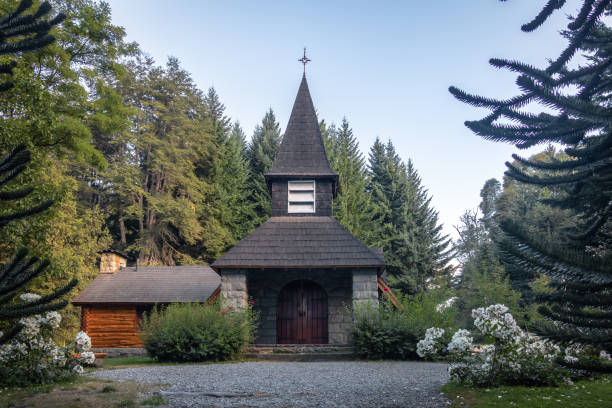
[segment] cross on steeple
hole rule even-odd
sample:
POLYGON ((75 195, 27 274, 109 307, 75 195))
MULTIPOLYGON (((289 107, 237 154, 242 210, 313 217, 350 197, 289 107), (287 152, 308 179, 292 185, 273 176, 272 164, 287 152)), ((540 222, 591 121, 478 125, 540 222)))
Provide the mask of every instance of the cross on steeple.
POLYGON ((307 63, 311 61, 311 60, 307 58, 306 53, 306 47, 304 47, 304 54, 302 58, 297 60, 302 63, 304 67, 304 78, 305 76, 305 68, 307 63))

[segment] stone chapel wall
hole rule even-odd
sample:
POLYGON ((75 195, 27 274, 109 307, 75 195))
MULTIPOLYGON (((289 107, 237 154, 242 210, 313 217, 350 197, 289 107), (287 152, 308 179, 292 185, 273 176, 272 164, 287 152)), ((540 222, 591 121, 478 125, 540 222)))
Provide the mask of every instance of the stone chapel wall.
POLYGON ((352 303, 352 276, 351 271, 335 270, 289 271, 279 270, 268 270, 260 271, 254 270, 249 272, 248 279, 249 297, 255 301, 255 308, 260 314, 259 326, 257 331, 256 344, 276 344, 276 314, 278 296, 282 288, 291 281, 302 279, 312 280, 323 288, 327 292, 328 300, 328 332, 329 344, 345 345, 349 343, 349 336, 352 323, 352 317, 349 309, 352 303))

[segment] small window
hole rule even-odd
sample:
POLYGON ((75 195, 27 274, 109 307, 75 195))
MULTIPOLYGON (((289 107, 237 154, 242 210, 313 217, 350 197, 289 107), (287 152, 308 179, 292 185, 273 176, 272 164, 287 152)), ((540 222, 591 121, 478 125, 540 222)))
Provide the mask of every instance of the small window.
POLYGON ((288 181, 288 213, 315 213, 315 181, 311 180, 309 181, 288 181))

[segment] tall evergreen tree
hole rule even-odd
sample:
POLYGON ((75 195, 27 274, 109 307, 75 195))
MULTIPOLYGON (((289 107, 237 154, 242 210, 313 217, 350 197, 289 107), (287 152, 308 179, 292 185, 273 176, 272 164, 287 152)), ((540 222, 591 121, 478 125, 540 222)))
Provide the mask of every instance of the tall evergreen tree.
MULTIPOLYGON (((10 261, 0 266, 0 322, 14 321, 12 326, 4 327, 5 333, 0 333, 0 344, 4 344, 13 338, 23 327, 14 320, 22 317, 29 316, 63 308, 67 305, 67 301, 56 301, 75 287, 78 282, 75 278, 66 285, 46 296, 42 297, 37 301, 24 304, 11 304, 18 292, 35 278, 43 273, 49 265, 49 261, 45 260, 40 262, 38 258, 28 256, 29 251, 22 247, 13 257, 10 261)), ((0 160, 0 203, 23 199, 32 193, 33 188, 29 187, 16 190, 2 191, 5 186, 24 171, 30 160, 30 152, 23 146, 19 146, 0 160)), ((10 212, 0 215, 0 229, 10 222, 36 215, 46 210, 53 204, 50 200, 32 207, 10 212)))
POLYGON ((217 144, 221 145, 224 143, 231 128, 231 120, 225 114, 225 107, 215 89, 212 86, 208 91, 204 98, 204 104, 209 118, 211 122, 211 130, 215 137, 217 144))
POLYGON ((390 140, 385 146, 378 138, 370 150, 369 163, 370 182, 367 189, 376 205, 373 216, 376 226, 374 244, 383 248, 392 287, 411 294, 424 290, 428 280, 438 274, 448 274, 447 264, 450 254, 448 249, 450 242, 448 238, 441 235, 441 227, 438 223, 437 213, 431 206, 431 199, 421 184, 421 180, 410 161, 407 166, 397 154, 390 140))
POLYGON ((248 161, 246 157, 246 148, 245 135, 238 122, 235 122, 227 138, 221 147, 220 171, 215 180, 215 186, 219 192, 218 201, 216 205, 220 211, 220 221, 222 226, 228 229, 231 234, 234 243, 246 236, 254 227, 255 214, 250 197, 250 177, 248 161))
MULTIPOLYGON (((547 274, 555 292, 542 295, 541 300, 548 302, 538 310, 548 319, 536 327, 537 331, 551 339, 566 342, 579 342, 605 349, 612 347, 612 265, 610 251, 612 245, 610 216, 612 212, 612 136, 610 124, 609 99, 612 82, 609 77, 612 69, 609 45, 612 41, 612 30, 600 19, 612 12, 611 2, 607 0, 584 0, 578 14, 572 18, 563 34, 568 40, 567 48, 543 70, 520 62, 496 58, 489 61, 493 66, 518 72, 517 83, 523 93, 506 101, 471 95, 451 86, 450 92, 460 100, 475 106, 489 108, 493 112, 481 120, 466 122, 466 126, 487 139, 511 143, 521 149, 541 143, 559 143, 570 160, 545 162, 513 155, 519 166, 509 163, 506 175, 527 184, 563 187, 568 194, 563 197, 553 197, 545 201, 550 205, 573 210, 582 220, 571 233, 573 243, 565 245, 544 240, 542 236, 529 234, 525 228, 508 220, 501 223, 506 237, 501 243, 505 260, 528 272, 547 274), (520 109, 527 104, 536 102, 554 110, 535 115, 520 109), (571 64, 573 56, 580 52, 586 56, 586 64, 571 64)), ((528 33, 542 25, 553 12, 565 5, 563 0, 549 0, 540 13, 521 28, 528 33)), ((612 364, 604 366, 579 362, 573 366, 597 370, 612 370, 612 364)))
POLYGON ((266 183, 264 175, 271 169, 280 146, 281 140, 281 133, 279 124, 271 107, 266 113, 261 124, 257 126, 251 141, 248 146, 247 155, 249 161, 249 165, 251 181, 251 202, 253 203, 255 214, 255 227, 264 222, 271 214, 271 198, 266 183))
POLYGON ((454 269, 449 263, 454 255, 450 237, 442 233, 443 226, 439 222, 438 213, 431 204, 432 198, 429 194, 427 189, 422 185, 422 180, 413 164, 409 158, 406 167, 407 177, 409 189, 409 196, 416 200, 414 204, 416 220, 417 225, 420 230, 420 238, 418 242, 421 246, 421 251, 424 255, 424 265, 433 265, 433 270, 435 274, 446 279, 450 279, 450 275, 454 269))
POLYGON ((359 149, 359 145, 347 120, 344 117, 339 129, 332 125, 328 130, 323 122, 321 124, 324 137, 327 141, 326 148, 331 167, 339 175, 338 194, 333 203, 333 216, 354 235, 366 243, 371 243, 373 230, 373 210, 370 197, 366 192, 368 178, 365 160, 359 149))
POLYGON ((153 66, 150 60, 137 61, 127 68, 127 74, 118 87, 125 103, 134 109, 133 125, 114 140, 118 155, 109 158, 110 166, 105 174, 106 182, 113 186, 111 193, 122 206, 121 211, 112 217, 119 217, 121 242, 125 242, 125 248, 143 264, 181 264, 213 260, 231 241, 231 236, 217 218, 213 182, 218 151, 211 128, 211 120, 202 94, 195 86, 189 74, 183 69, 175 58, 170 58, 164 68, 153 66))

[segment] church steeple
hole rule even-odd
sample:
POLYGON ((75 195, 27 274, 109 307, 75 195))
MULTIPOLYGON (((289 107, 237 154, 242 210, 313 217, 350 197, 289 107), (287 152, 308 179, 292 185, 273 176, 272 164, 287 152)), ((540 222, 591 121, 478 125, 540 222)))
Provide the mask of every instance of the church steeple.
POLYGON ((303 76, 301 82, 284 136, 272 169, 264 175, 272 194, 272 216, 276 216, 292 214, 301 215, 299 208, 304 208, 303 214, 331 216, 331 202, 336 192, 338 177, 337 173, 333 171, 329 163, 318 121, 305 76, 303 76), (298 183, 299 180, 312 180, 312 211, 306 211, 308 203, 300 198, 295 198, 296 205, 292 208, 290 195, 292 186, 297 190, 293 197, 306 197, 307 187, 306 183, 298 183))
POLYGON ((303 77, 293 107, 289 121, 278 153, 272 169, 265 175, 268 180, 279 177, 284 178, 297 176, 301 177, 330 178, 337 179, 337 175, 331 168, 326 153, 317 117, 305 77, 303 77))

